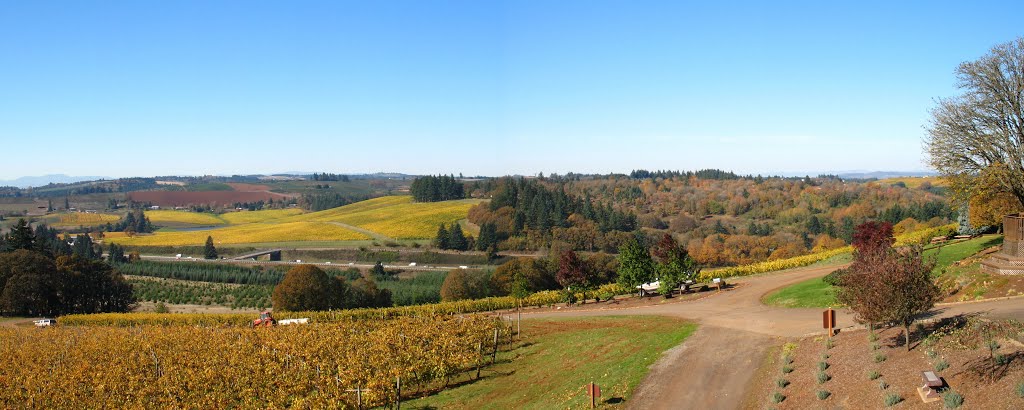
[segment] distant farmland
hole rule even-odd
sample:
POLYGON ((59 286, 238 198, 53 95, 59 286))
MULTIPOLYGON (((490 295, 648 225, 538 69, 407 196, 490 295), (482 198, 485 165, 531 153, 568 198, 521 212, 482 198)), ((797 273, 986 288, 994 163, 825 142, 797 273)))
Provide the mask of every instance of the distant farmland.
POLYGON ((229 205, 235 203, 265 201, 273 200, 278 201, 290 198, 292 196, 266 191, 202 191, 198 192, 182 191, 136 191, 128 194, 128 198, 132 201, 142 203, 150 203, 154 205, 170 207, 206 204, 217 205, 229 205))
POLYGON ((466 218, 469 208, 482 201, 474 199, 428 203, 414 203, 410 196, 387 196, 373 199, 319 212, 307 213, 295 209, 235 212, 221 214, 195 213, 179 211, 151 211, 147 213, 154 223, 166 222, 187 223, 198 225, 223 225, 217 228, 198 231, 163 231, 153 234, 128 237, 121 233, 111 233, 106 236, 108 241, 126 245, 141 246, 201 246, 207 235, 212 236, 216 244, 244 244, 253 243, 357 241, 375 239, 399 239, 404 240, 431 239, 435 234, 440 223, 449 224, 466 218))

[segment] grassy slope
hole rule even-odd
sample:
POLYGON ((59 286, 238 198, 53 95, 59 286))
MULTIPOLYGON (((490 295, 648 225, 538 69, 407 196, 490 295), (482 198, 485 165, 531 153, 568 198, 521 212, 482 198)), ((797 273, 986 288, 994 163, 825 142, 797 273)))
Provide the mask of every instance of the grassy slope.
POLYGON ((207 235, 213 237, 217 245, 267 243, 362 241, 372 239, 367 235, 348 229, 332 222, 338 222, 358 227, 390 237, 401 239, 423 239, 433 237, 440 223, 449 223, 466 218, 469 209, 480 200, 465 200, 430 203, 412 203, 410 196, 387 196, 314 213, 302 213, 296 210, 275 210, 225 213, 218 216, 187 212, 165 211, 160 217, 191 218, 215 218, 232 225, 209 230, 188 232, 159 232, 153 235, 138 235, 131 239, 115 233, 108 235, 110 241, 126 245, 143 246, 201 246, 207 235))
MULTIPOLYGON (((769 305, 794 308, 803 307, 825 307, 837 305, 834 289, 819 278, 815 278, 783 288, 764 297, 763 302, 769 305)), ((935 257, 937 263, 933 272, 937 274, 957 262, 989 247, 1002 243, 1002 236, 986 236, 954 244, 932 249, 925 252, 925 257, 935 257)))
POLYGON ((589 402, 582 386, 592 381, 602 388, 601 400, 606 403, 628 403, 630 395, 662 352, 679 344, 694 331, 697 325, 677 319, 664 317, 622 317, 536 319, 523 322, 524 345, 512 352, 499 354, 499 364, 485 370, 481 380, 443 391, 435 395, 403 404, 403 408, 442 408, 446 409, 507 408, 523 409, 588 408, 589 402))

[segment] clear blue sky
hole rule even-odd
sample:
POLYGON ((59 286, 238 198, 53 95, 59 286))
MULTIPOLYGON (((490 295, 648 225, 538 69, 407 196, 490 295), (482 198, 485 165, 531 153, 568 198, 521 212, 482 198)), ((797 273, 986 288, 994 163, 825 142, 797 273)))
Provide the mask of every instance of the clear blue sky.
POLYGON ((993 45, 1024 35, 1022 2, 763 2, 513 1, 409 1, 344 2, 216 1, 6 1, 0 9, 0 179, 46 174, 129 176, 269 173, 287 171, 455 173, 492 175, 579 172, 627 172, 634 168, 686 170, 713 167, 753 173, 924 169, 921 141, 933 98, 953 95, 955 65, 982 55, 993 45))

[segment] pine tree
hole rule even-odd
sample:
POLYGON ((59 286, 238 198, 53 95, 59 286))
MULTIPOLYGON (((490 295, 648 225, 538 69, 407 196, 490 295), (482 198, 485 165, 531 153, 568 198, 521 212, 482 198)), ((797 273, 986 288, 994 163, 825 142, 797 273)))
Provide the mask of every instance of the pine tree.
POLYGON ((36 246, 36 238, 31 228, 28 224, 25 219, 19 219, 18 223, 12 228, 8 238, 7 244, 10 249, 15 250, 21 249, 28 250, 33 250, 36 246))
POLYGON ((467 250, 467 241, 462 231, 460 224, 456 222, 454 222, 451 227, 449 235, 450 239, 448 244, 451 249, 462 251, 467 250))
POLYGON ((434 245, 438 248, 444 250, 450 249, 450 245, 449 243, 450 237, 446 228, 444 224, 440 224, 434 241, 434 245))
POLYGON ((204 259, 218 259, 218 255, 214 245, 214 240, 213 242, 212 236, 208 236, 204 246, 204 259))

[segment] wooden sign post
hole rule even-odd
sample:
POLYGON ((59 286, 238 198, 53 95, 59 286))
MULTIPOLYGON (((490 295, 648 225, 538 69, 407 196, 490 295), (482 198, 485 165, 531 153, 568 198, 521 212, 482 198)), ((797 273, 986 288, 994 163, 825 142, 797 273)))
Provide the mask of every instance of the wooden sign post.
POLYGON ((828 336, 831 337, 834 335, 835 319, 835 310, 829 308, 823 312, 823 328, 828 329, 828 336))
POLYGON ((591 400, 591 408, 596 408, 597 397, 600 397, 601 393, 600 387, 592 382, 584 386, 591 400))

